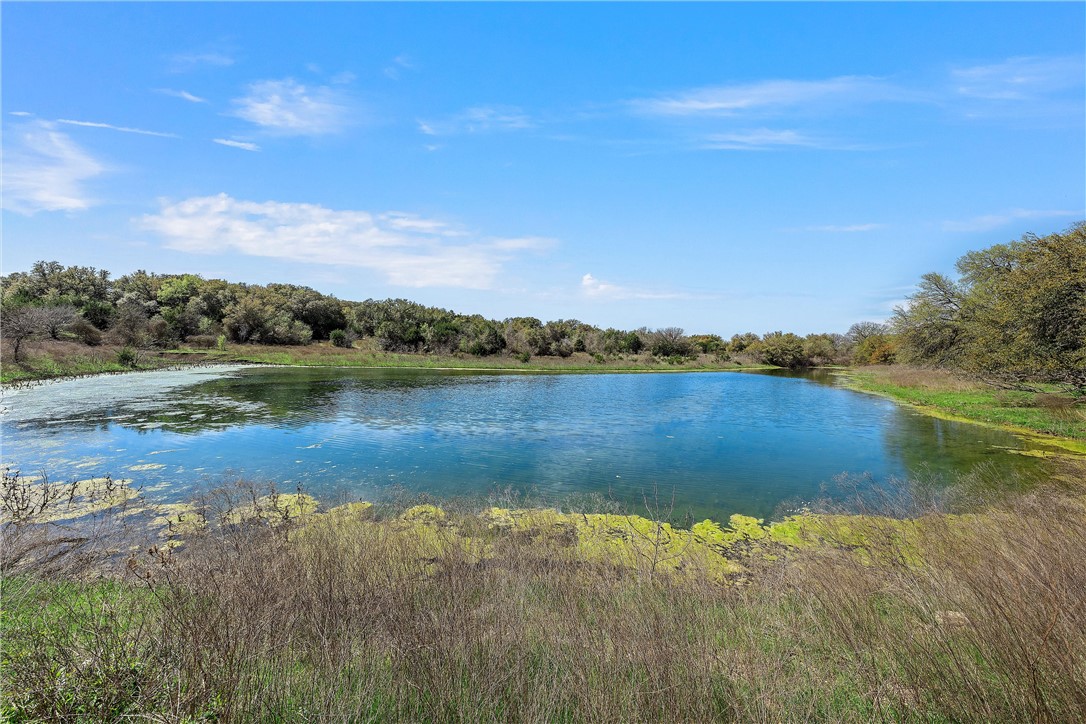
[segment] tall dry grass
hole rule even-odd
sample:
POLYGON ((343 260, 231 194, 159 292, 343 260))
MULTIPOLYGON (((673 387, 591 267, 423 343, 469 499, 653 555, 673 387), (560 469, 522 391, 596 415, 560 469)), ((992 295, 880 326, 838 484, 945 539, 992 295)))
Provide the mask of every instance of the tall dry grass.
MULTIPOLYGON (((1086 721, 1086 505, 1081 491, 1046 488, 973 513, 949 515, 931 509, 910 523, 865 512, 843 537, 808 549, 742 558, 749 572, 737 583, 720 585, 692 575, 652 575, 640 568, 587 563, 564 534, 494 532, 469 512, 412 535, 394 519, 372 520, 363 515, 327 516, 311 524, 213 524, 177 549, 154 546, 128 557, 127 573, 119 580, 80 583, 35 575, 33 569, 8 570, 5 594, 3 687, 11 720, 102 720, 137 716, 154 720, 291 721, 1086 721)), ((210 516, 229 520, 229 503, 210 516)))

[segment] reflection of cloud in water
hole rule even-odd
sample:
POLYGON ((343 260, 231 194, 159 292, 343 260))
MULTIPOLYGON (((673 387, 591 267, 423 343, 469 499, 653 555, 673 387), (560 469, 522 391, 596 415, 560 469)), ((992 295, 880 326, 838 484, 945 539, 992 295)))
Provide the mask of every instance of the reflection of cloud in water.
POLYGON ((300 483, 317 495, 341 489, 358 496, 390 488, 444 495, 470 495, 509 485, 550 495, 591 492, 623 499, 636 508, 657 489, 669 499, 674 490, 677 509, 697 509, 702 516, 742 513, 768 516, 781 500, 817 496, 818 485, 845 470, 871 473, 877 481, 907 474, 915 459, 938 456, 955 469, 982 454, 975 429, 902 419, 909 414, 892 403, 798 378, 728 374, 529 376, 449 374, 407 371, 260 368, 217 374, 175 376, 152 388, 153 375, 129 376, 142 384, 132 394, 114 378, 108 397, 80 391, 71 406, 51 387, 35 418, 29 397, 5 424, 6 457, 71 476, 72 465, 105 456, 108 463, 93 474, 138 469, 139 482, 157 488, 160 497, 183 500, 202 485, 216 486, 229 479, 229 467, 250 482, 274 482, 282 491, 300 483), (45 427, 56 407, 66 411, 60 425, 45 427), (154 469, 142 467, 155 458, 166 463, 154 469))

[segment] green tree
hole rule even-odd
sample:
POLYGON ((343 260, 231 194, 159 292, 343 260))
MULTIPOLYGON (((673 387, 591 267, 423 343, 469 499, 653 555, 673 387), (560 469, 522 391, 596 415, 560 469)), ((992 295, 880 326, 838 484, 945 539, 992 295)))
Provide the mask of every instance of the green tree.
POLYGON ((759 343, 754 346, 756 356, 762 363, 792 369, 809 366, 810 362, 804 350, 804 339, 792 333, 783 333, 778 331, 765 334, 759 343))
POLYGON ((1041 237, 1028 233, 1019 240, 968 253, 957 261, 958 281, 938 274, 925 274, 916 293, 895 312, 893 324, 907 360, 957 368, 996 383, 1020 386, 1036 381, 1063 384, 1078 395, 1086 395, 1086 222, 1079 222, 1063 232, 1041 237))

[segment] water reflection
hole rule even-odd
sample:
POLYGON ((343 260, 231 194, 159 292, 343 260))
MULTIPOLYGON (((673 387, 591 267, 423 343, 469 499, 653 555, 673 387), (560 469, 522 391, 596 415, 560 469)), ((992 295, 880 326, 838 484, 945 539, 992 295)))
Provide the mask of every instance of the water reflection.
POLYGON ((470 495, 509 485, 557 497, 575 493, 600 493, 636 508, 654 491, 694 517, 718 517, 738 511, 768 517, 784 503, 797 504, 822 496, 822 486, 841 473, 868 474, 873 485, 887 485, 918 472, 949 476, 990 460, 1009 471, 1035 468, 1037 460, 1009 454, 1001 447, 1020 448, 1025 443, 1004 432, 927 417, 882 399, 840 389, 827 373, 709 373, 550 375, 545 376, 442 371, 254 368, 192 373, 145 374, 25 391, 5 402, 12 408, 4 417, 4 461, 27 471, 45 470, 53 478, 107 473, 159 486, 163 496, 181 499, 198 483, 228 472, 285 486, 303 485, 318 495, 347 489, 354 497, 373 497, 392 487, 441 495, 470 495))

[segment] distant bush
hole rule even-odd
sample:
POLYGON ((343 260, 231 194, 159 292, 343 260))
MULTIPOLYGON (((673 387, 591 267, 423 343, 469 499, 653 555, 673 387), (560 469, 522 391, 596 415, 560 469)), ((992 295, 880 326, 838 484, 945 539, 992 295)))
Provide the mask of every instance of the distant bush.
POLYGON ((655 357, 668 358, 676 356, 684 357, 692 355, 693 346, 690 341, 685 335, 683 329, 675 327, 657 329, 649 334, 650 340, 649 349, 655 357))
POLYGON ((81 317, 75 320, 68 328, 69 333, 73 335, 76 339, 89 346, 98 346, 102 341, 102 332, 88 320, 81 317))
POLYGON ((346 331, 341 329, 337 329, 330 332, 329 338, 332 345, 336 347, 345 348, 351 348, 353 343, 352 335, 346 331))
POLYGON ((524 363, 528 363, 531 358, 531 354, 529 352, 526 351, 519 353, 516 357, 520 362, 524 363))
POLYGON ((126 345, 119 350, 116 357, 118 363, 126 367, 135 368, 138 363, 138 353, 136 349, 130 346, 126 345))
POLYGON ((197 349, 211 349, 217 345, 217 337, 214 335, 193 335, 187 338, 186 343, 190 346, 197 349))

